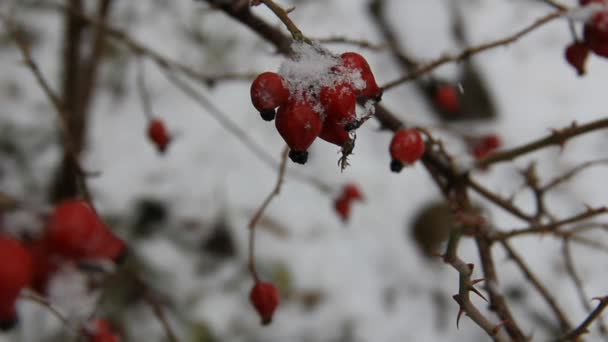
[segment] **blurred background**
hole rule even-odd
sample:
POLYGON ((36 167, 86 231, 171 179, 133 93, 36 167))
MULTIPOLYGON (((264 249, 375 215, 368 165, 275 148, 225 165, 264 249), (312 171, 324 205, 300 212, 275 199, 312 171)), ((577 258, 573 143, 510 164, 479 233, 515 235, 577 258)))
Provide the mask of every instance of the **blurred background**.
MULTIPOLYGON (((161 306, 180 341, 333 341, 486 341, 488 336, 465 316, 456 330, 458 273, 432 255, 441 249, 454 218, 422 164, 409 167, 398 174, 390 172, 388 146, 392 135, 372 119, 357 131, 357 143, 348 168, 343 173, 337 165, 339 148, 319 140, 312 145, 307 165, 289 163, 281 193, 270 205, 259 222, 256 246, 258 270, 262 278, 279 286, 282 301, 271 325, 262 326, 247 297, 253 282, 247 270, 248 222, 276 182, 283 143, 273 124, 261 120, 249 98, 250 81, 262 71, 277 71, 284 59, 270 44, 205 1, 140 0, 111 2, 106 23, 126 33, 132 40, 207 77, 207 82, 196 82, 174 73, 198 94, 199 103, 175 85, 145 53, 139 58, 124 38, 107 36, 87 105, 76 107, 82 113, 80 155, 96 209, 114 232, 128 242, 130 254, 125 264, 99 286, 91 286, 97 279, 82 270, 66 269, 51 280, 50 300, 57 309, 77 321, 96 310, 107 317, 125 341, 168 341, 162 326, 145 299, 151 294, 161 306), (152 115, 163 120, 173 138, 165 153, 159 153, 146 135, 147 125, 138 78, 143 81, 152 115), (346 183, 356 183, 364 194, 364 202, 354 204, 350 218, 344 223, 334 210, 334 201, 346 183), (258 146, 267 158, 252 152, 258 146)), ((385 91, 382 103, 408 125, 424 127, 444 141, 445 147, 463 167, 472 164, 471 141, 489 134, 499 135, 503 148, 514 147, 550 133, 552 129, 602 118, 606 113, 605 95, 608 61, 592 55, 588 60, 586 76, 580 78, 562 56, 572 38, 567 19, 557 19, 507 46, 483 52, 462 63, 449 63, 416 80, 385 91), (446 84, 454 87, 460 105, 454 111, 437 101, 437 89, 446 84)), ((280 5, 296 7, 290 16, 306 36, 316 39, 343 37, 374 46, 339 42, 321 44, 333 52, 357 51, 366 57, 380 86, 396 79, 424 63, 469 47, 508 36, 554 10, 543 1, 449 0, 329 0, 285 1, 280 5)), ((20 200, 23 207, 1 211, 1 228, 11 233, 43 229, 39 215, 47 214, 55 200, 74 191, 61 175, 66 163, 56 114, 5 29, 0 34, 0 191, 20 200)), ((521 172, 533 162, 542 183, 581 163, 605 157, 606 132, 600 131, 569 141, 563 149, 552 147, 474 174, 478 181, 532 213, 535 201, 521 172)), ((13 12, 15 23, 31 47, 32 56, 58 93, 70 94, 65 78, 77 72, 66 66, 66 9, 55 4, 71 5, 80 1, 2 0, 0 10, 13 12)), ((513 241, 513 245, 566 310, 572 322, 581 322, 587 315, 562 259, 562 241, 551 236, 525 236, 513 241)), ((540 341, 555 337, 558 326, 549 310, 502 249, 494 249, 501 289, 524 331, 540 341)), ((549 210, 559 218, 582 212, 586 203, 595 207, 606 204, 605 170, 596 166, 548 194, 549 210)), ((46 308, 25 299, 19 301, 20 324, 12 332, 0 333, 0 341, 67 341, 71 331, 46 308)), ((606 294, 606 249, 572 244, 572 255, 589 298, 606 294)), ((498 229, 523 228, 524 223, 473 195, 477 207, 498 229)), ((466 238, 458 251, 464 261, 479 264, 474 242, 466 238)), ((278 19, 263 5, 251 8, 251 12, 284 31, 278 19)), ((93 30, 82 31, 83 60, 93 55, 93 30)), ((83 0, 82 12, 95 15, 99 1, 83 0)), ((605 229, 585 232, 588 239, 606 241, 605 229)), ((487 313, 483 299, 473 298, 475 304, 487 313)), ((593 326, 590 340, 602 339, 593 326)), ((563 5, 576 6, 576 1, 562 1, 563 5)))

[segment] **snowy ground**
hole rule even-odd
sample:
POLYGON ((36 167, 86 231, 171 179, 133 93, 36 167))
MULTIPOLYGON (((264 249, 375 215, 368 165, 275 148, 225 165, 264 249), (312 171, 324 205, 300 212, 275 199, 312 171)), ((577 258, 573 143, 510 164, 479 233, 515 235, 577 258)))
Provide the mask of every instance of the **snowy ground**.
MULTIPOLYGON (((359 130, 356 150, 349 168, 343 173, 337 168, 337 147, 321 142, 314 143, 306 166, 288 166, 338 188, 347 181, 356 181, 365 192, 366 202, 355 206, 350 223, 345 228, 334 213, 331 196, 288 176, 279 197, 269 207, 258 235, 258 260, 263 278, 275 278, 278 270, 286 270, 294 292, 313 291, 320 293, 323 301, 309 311, 297 299, 283 301, 272 325, 262 328, 246 297, 251 284, 246 269, 246 224, 276 181, 276 171, 263 163, 196 104, 173 87, 151 62, 144 65, 155 114, 165 119, 170 129, 178 135, 166 155, 159 155, 144 136, 145 122, 135 89, 135 63, 130 63, 125 70, 127 93, 119 100, 104 89, 94 104, 86 166, 102 173, 90 182, 99 211, 108 216, 127 216, 138 198, 147 196, 168 202, 172 225, 132 246, 136 253, 163 275, 154 286, 170 298, 173 322, 180 336, 188 341, 196 324, 207 326, 220 341, 459 341, 487 340, 482 331, 464 316, 457 331, 454 322, 459 308, 450 297, 457 292, 457 273, 446 265, 433 264, 421 257, 406 228, 416 210, 440 195, 420 164, 396 174, 389 173, 387 148, 391 135, 377 131, 377 124, 371 121, 359 130), (226 216, 236 240, 237 256, 218 263, 211 271, 199 272, 205 257, 184 245, 209 234, 209 222, 221 215, 226 216), (188 229, 186 221, 203 222, 188 229)), ((591 56, 586 77, 578 78, 562 57, 564 47, 571 41, 566 20, 556 20, 511 45, 478 55, 474 60, 482 70, 500 111, 496 123, 464 127, 476 132, 499 131, 507 148, 529 141, 575 120, 582 123, 606 116, 605 99, 608 61, 591 56)), ((124 10, 131 10, 137 19, 128 25, 131 36, 171 56, 209 70, 252 71, 278 70, 282 58, 271 53, 273 49, 221 13, 205 12, 206 6, 189 1, 144 1, 116 3, 117 26, 125 27, 124 10), (179 25, 194 24, 216 44, 235 39, 239 41, 222 60, 188 45, 179 25), (157 10, 154 3, 166 3, 167 10, 157 10)), ((41 148, 52 133, 53 113, 26 69, 18 66, 16 51, 2 50, 3 81, 15 80, 24 94, 17 100, 2 93, 2 121, 15 125, 20 143, 28 148, 30 168, 26 176, 19 176, 16 165, 0 179, 3 191, 19 194, 41 193, 59 154, 55 144, 41 148)), ((390 17, 411 52, 421 59, 432 59, 458 48, 450 39, 446 1, 435 0, 419 1, 389 1, 390 17)), ((291 17, 309 37, 339 35, 377 41, 379 36, 366 11, 366 1, 359 0, 299 1, 291 17)), ((606 135, 600 132, 570 142, 561 153, 554 147, 479 175, 480 180, 502 194, 512 194, 522 183, 516 171, 536 159, 541 176, 546 179, 575 164, 604 156, 606 135)), ((538 1, 461 0, 470 42, 479 43, 507 36, 552 10, 538 1)), ((278 161, 283 144, 273 125, 263 122, 250 104, 248 82, 227 82, 202 92, 278 161)), ((519 238, 514 245, 562 303, 576 324, 586 316, 558 257, 561 245, 551 238, 519 238)), ((606 192, 597 190, 605 178, 604 168, 598 167, 561 189, 550 202, 561 216, 581 212, 583 203, 597 207, 607 202, 606 192)), ((26 15, 35 28, 44 30, 44 41, 33 53, 49 78, 59 74, 56 60, 60 24, 54 12, 37 11, 26 15)), ((383 103, 409 122, 422 126, 437 123, 413 86, 405 85, 384 94, 383 103)), ((22 328, 12 335, 0 336, 0 341, 41 341, 60 326, 56 320, 33 304, 23 302, 22 328)), ((575 247, 575 257, 590 296, 606 295, 605 260, 606 255, 575 247)), ((123 323, 134 341, 162 341, 164 336, 158 323, 145 307, 135 307, 123 323)), ((529 315, 533 310, 549 316, 546 306, 531 290, 522 302, 514 302, 513 309, 525 331, 542 341, 545 333, 529 315)), ((388 53, 358 50, 366 55, 380 85, 401 75, 388 53)), ((530 286, 500 251, 495 255, 503 289, 530 286)), ((523 224, 488 205, 489 215, 501 229, 523 224)), ((462 259, 477 264, 476 248, 469 241, 461 246, 462 259)), ((466 152, 459 144, 447 145, 450 151, 467 159, 466 152)), ((260 6, 253 11, 279 25, 267 9, 260 6)), ((453 77, 456 68, 447 65, 436 73, 453 77)), ((531 197, 523 193, 515 202, 524 206, 533 202, 531 197)), ((333 44, 330 48, 338 53, 351 48, 333 44)))

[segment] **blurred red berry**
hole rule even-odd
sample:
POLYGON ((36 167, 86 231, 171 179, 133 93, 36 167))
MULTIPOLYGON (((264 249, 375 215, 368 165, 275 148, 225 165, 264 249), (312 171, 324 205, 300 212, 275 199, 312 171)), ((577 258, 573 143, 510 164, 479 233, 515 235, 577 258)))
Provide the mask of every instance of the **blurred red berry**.
POLYGON ((157 148, 160 153, 164 153, 166 150, 171 140, 171 138, 167 130, 163 121, 159 119, 154 119, 149 122, 147 133, 149 138, 154 144, 157 148))
POLYGON ((490 134, 480 138, 473 147, 472 152, 473 156, 477 159, 481 159, 486 157, 492 153, 501 146, 502 143, 499 136, 495 134, 490 134))
POLYGON ((68 258, 79 259, 110 259, 117 262, 126 252, 126 246, 124 241, 115 236, 101 220, 94 210, 86 201, 74 199, 67 199, 58 204, 49 219, 47 225, 47 237, 53 252, 68 258))
POLYGON ((285 104, 288 100, 290 95, 289 91, 283 78, 279 74, 272 72, 265 72, 257 76, 257 77, 253 82, 250 89, 250 94, 253 106, 260 112, 263 119, 267 121, 273 120, 275 116, 275 108, 285 104))
POLYGON ((341 198, 336 199, 334 203, 334 207, 336 212, 342 221, 345 222, 350 218, 351 212, 351 202, 348 198, 344 197, 339 197, 341 198))
POLYGON ((348 183, 344 186, 343 191, 343 197, 351 201, 354 200, 363 200, 364 197, 363 194, 359 188, 357 184, 352 183, 348 183))
POLYGON ((33 277, 33 261, 31 255, 23 245, 18 241, 7 236, 0 235, 0 330, 7 330, 13 327, 17 323, 16 302, 22 289, 31 284, 33 277))
POLYGON ((412 164, 421 158, 425 151, 425 145, 424 140, 420 131, 416 129, 401 129, 395 133, 390 144, 389 151, 392 159, 391 166, 391 170, 394 172, 400 172, 404 165, 412 164))
POLYGON ((260 281, 256 281, 250 292, 250 300, 261 318, 261 323, 264 325, 271 323, 274 313, 280 302, 279 294, 277 288, 273 284, 260 281))
POLYGON ((567 61, 570 65, 576 69, 578 75, 585 75, 585 63, 589 53, 589 50, 586 45, 582 42, 574 42, 568 46, 565 51, 565 57, 567 61))
POLYGON ((121 340, 119 336, 115 333, 110 325, 107 320, 103 319, 97 319, 92 322, 92 332, 89 338, 89 342, 120 342, 121 340))
POLYGON ((442 111, 453 113, 458 111, 460 107, 459 95, 457 88, 452 85, 448 84, 444 84, 438 86, 435 91, 434 98, 434 102, 442 111))

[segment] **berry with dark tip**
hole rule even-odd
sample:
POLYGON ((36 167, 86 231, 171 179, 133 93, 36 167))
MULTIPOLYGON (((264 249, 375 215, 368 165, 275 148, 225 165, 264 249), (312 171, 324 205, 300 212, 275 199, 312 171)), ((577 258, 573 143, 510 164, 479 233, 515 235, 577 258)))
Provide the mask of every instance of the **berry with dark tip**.
POLYGON ((289 90, 283 78, 279 74, 272 72, 264 72, 257 77, 253 82, 250 89, 250 94, 253 106, 259 111, 262 118, 266 121, 270 121, 274 119, 275 115, 275 108, 284 105, 288 100, 290 95, 289 90))

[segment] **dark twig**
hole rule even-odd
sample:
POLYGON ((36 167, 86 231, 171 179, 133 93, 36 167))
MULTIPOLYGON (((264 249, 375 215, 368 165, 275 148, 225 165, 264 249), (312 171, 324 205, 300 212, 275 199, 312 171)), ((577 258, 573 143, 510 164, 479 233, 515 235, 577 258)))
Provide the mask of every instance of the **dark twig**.
POLYGON ((581 324, 573 330, 564 336, 556 341, 576 341, 581 336, 588 333, 588 327, 597 319, 599 319, 603 311, 608 305, 608 296, 604 296, 606 297, 593 298, 599 301, 599 303, 597 306, 581 324))
POLYGON ((283 151, 279 168, 277 180, 275 186, 265 199, 259 209, 255 212, 248 225, 249 231, 249 269, 255 281, 259 280, 255 264, 255 235, 256 227, 266 209, 273 199, 280 194, 281 187, 283 183, 288 159, 289 148, 286 146, 283 151))

